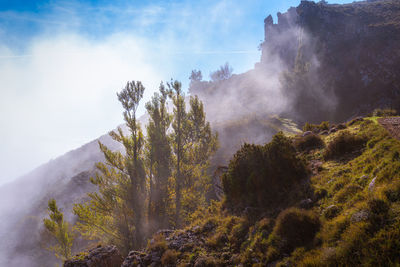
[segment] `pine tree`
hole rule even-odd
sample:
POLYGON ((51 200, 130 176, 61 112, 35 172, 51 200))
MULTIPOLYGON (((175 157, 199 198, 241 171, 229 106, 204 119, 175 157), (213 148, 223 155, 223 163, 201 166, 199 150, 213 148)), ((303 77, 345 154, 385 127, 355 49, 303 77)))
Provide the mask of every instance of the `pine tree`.
POLYGON ((186 152, 183 166, 185 171, 184 178, 184 198, 182 202, 184 213, 184 219, 188 222, 192 213, 198 208, 207 204, 206 200, 207 196, 210 192, 212 183, 209 173, 210 161, 210 157, 216 152, 218 145, 218 138, 217 133, 213 134, 211 128, 210 123, 206 121, 206 115, 204 110, 203 104, 196 95, 195 97, 190 97, 190 109, 187 115, 187 133, 185 149, 186 152))
POLYGON ((130 250, 139 248, 143 244, 144 238, 144 204, 146 196, 146 189, 145 185, 146 179, 145 174, 143 154, 144 138, 138 122, 136 118, 136 112, 140 101, 143 96, 144 88, 141 82, 132 81, 127 83, 125 87, 117 96, 124 109, 123 115, 129 132, 127 136, 120 127, 115 131, 110 132, 110 136, 116 141, 122 144, 125 150, 125 155, 118 151, 113 152, 103 144, 99 142, 100 148, 104 155, 106 163, 98 163, 96 177, 91 179, 92 183, 98 186, 99 190, 98 192, 88 194, 90 198, 89 202, 82 204, 76 204, 74 207, 74 213, 78 216, 79 220, 77 226, 84 236, 102 240, 107 243, 112 243, 117 245, 124 254, 130 250))
POLYGON ((185 96, 181 89, 181 84, 175 80, 174 82, 168 83, 170 95, 174 106, 174 112, 172 126, 173 132, 171 135, 174 155, 175 209, 175 226, 180 227, 189 221, 191 213, 200 206, 206 204, 206 195, 210 188, 211 184, 211 179, 207 172, 209 165, 209 158, 216 151, 218 143, 216 134, 212 134, 210 124, 206 120, 203 104, 198 97, 190 97, 190 110, 186 113, 185 96))
POLYGON ((58 207, 55 200, 52 199, 48 201, 48 208, 49 218, 44 218, 43 222, 46 229, 55 239, 57 244, 48 248, 55 253, 56 257, 62 260, 65 260, 71 257, 71 248, 73 244, 74 239, 72 231, 67 221, 64 220, 64 215, 58 207))
POLYGON ((168 219, 167 210, 169 205, 168 186, 168 180, 171 175, 171 167, 172 159, 170 143, 168 136, 167 131, 171 123, 171 116, 167 110, 167 101, 168 93, 162 82, 159 89, 160 93, 155 93, 151 101, 146 104, 146 108, 150 116, 149 122, 147 126, 147 143, 146 145, 147 151, 146 155, 148 168, 149 184, 148 217, 149 225, 152 232, 158 229, 168 227, 168 219))
POLYGON ((172 124, 173 132, 172 136, 173 144, 173 149, 175 162, 174 166, 175 170, 175 182, 175 227, 179 228, 181 225, 181 202, 182 196, 183 176, 182 169, 185 156, 185 149, 187 133, 187 116, 185 102, 185 96, 181 88, 181 83, 177 81, 172 81, 169 83, 167 83, 169 95, 172 100, 174 108, 173 112, 174 114, 172 124))

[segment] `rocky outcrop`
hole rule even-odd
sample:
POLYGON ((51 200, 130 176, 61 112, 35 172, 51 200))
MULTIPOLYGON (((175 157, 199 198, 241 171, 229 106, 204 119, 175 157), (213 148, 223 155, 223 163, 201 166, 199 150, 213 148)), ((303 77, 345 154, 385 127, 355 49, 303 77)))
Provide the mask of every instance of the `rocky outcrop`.
POLYGON ((400 108, 400 73, 398 69, 400 65, 400 54, 396 52, 400 50, 400 2, 391 0, 381 0, 377 1, 362 1, 344 5, 328 4, 321 2, 304 1, 296 8, 290 8, 285 14, 278 13, 278 23, 274 24, 272 17, 268 16, 265 20, 265 40, 262 44, 262 53, 260 67, 270 64, 271 54, 278 55, 289 71, 293 69, 297 60, 303 60, 307 64, 309 73, 304 90, 298 82, 286 89, 288 94, 293 94, 293 106, 300 115, 311 120, 326 118, 332 113, 331 119, 338 120, 343 120, 358 114, 364 114, 378 107, 389 107, 400 108), (314 104, 308 110, 305 102, 314 104), (332 105, 331 109, 323 108, 328 103, 332 105), (326 113, 316 112, 317 109, 326 113), (322 96, 329 96, 327 100, 322 96), (308 98, 302 97, 309 94, 308 98))
POLYGON ((73 259, 69 260, 64 263, 64 267, 118 267, 122 265, 123 259, 117 248, 114 246, 107 246, 103 247, 99 246, 94 249, 90 250, 87 255, 78 255, 73 259))
POLYGON ((69 260, 64 263, 64 267, 145 267, 150 266, 154 267, 169 266, 178 266, 181 262, 185 266, 236 266, 234 253, 225 250, 215 251, 214 247, 210 246, 205 239, 205 233, 211 231, 215 228, 215 224, 206 224, 201 227, 197 226, 184 230, 161 230, 157 232, 149 242, 148 248, 138 251, 131 251, 124 261, 115 246, 98 247, 88 252, 86 256, 79 255, 75 256, 75 259, 69 260), (206 251, 213 252, 213 256, 198 255, 199 248, 206 251), (190 254, 197 255, 189 261, 183 259, 184 255, 190 254))

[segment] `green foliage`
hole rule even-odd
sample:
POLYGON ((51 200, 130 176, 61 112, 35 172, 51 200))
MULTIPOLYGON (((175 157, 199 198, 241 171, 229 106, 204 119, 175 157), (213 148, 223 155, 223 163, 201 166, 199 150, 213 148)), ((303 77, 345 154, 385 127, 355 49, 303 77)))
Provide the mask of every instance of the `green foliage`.
POLYGON ((321 225, 318 217, 312 212, 295 208, 290 208, 280 213, 278 217, 272 234, 277 236, 281 238, 284 242, 283 247, 284 251, 292 251, 294 248, 306 246, 311 244, 313 240, 321 225))
POLYGON ((58 208, 55 199, 48 200, 48 208, 49 218, 44 218, 43 222, 46 229, 54 238, 57 244, 48 248, 48 249, 54 252, 57 258, 62 259, 60 260, 65 260, 71 257, 71 249, 73 244, 74 238, 72 231, 67 221, 65 221, 63 217, 63 213, 58 208))
POLYGON ((244 218, 241 218, 238 223, 233 226, 231 230, 231 232, 229 236, 229 240, 231 245, 235 250, 239 250, 241 245, 245 240, 248 233, 249 228, 250 224, 248 220, 244 218))
POLYGON ((356 135, 352 134, 348 131, 341 131, 336 138, 329 143, 324 153, 324 157, 326 160, 331 159, 339 158, 345 156, 346 154, 356 152, 363 148, 368 139, 364 136, 356 135))
POLYGON ((177 251, 168 249, 163 254, 162 259, 161 257, 161 262, 163 266, 172 265, 173 267, 176 263, 177 259, 179 255, 179 251, 178 253, 177 251))
POLYGON ((222 261, 211 256, 201 256, 197 258, 195 266, 198 267, 220 267, 224 266, 222 261))
POLYGON ((356 184, 350 184, 348 185, 347 185, 336 194, 334 199, 339 203, 342 203, 348 201, 352 198, 354 197, 354 195, 363 189, 362 187, 356 184))
POLYGON ((147 138, 145 155, 149 187, 148 212, 148 219, 150 231, 152 232, 158 229, 167 228, 169 224, 168 210, 171 203, 170 202, 168 187, 168 181, 171 176, 172 170, 172 154, 169 137, 167 132, 172 119, 167 110, 167 102, 168 93, 161 82, 160 89, 160 94, 155 93, 151 101, 146 104, 146 108, 150 116, 149 122, 147 126, 147 138))
POLYGON ((158 234, 154 236, 152 240, 148 242, 147 247, 148 250, 151 251, 155 251, 163 253, 163 252, 167 250, 167 244, 165 238, 162 234, 158 234))
POLYGON ((308 134, 310 135, 296 137, 294 140, 294 144, 295 148, 299 151, 308 151, 312 149, 314 149, 323 148, 325 145, 324 141, 318 135, 314 134, 308 134))
POLYGON ((205 119, 204 106, 197 96, 190 98, 190 110, 186 113, 185 101, 185 97, 181 89, 181 83, 175 81, 168 84, 169 94, 174 106, 174 113, 172 123, 172 127, 173 131, 171 135, 174 164, 174 169, 173 173, 175 185, 174 196, 175 194, 175 227, 179 227, 188 223, 191 215, 198 207, 206 205, 206 196, 210 189, 212 183, 211 178, 207 172, 209 165, 210 156, 214 154, 218 146, 218 135, 212 133, 210 124, 205 119))
POLYGON ((140 126, 137 121, 136 116, 136 112, 144 91, 143 85, 139 82, 132 81, 127 83, 124 89, 118 94, 118 98, 124 109, 123 117, 129 130, 129 135, 125 135, 120 127, 117 131, 110 132, 110 136, 116 141, 122 144, 125 150, 125 155, 118 151, 114 152, 99 142, 100 148, 104 155, 106 163, 98 163, 96 177, 91 179, 92 183, 98 186, 100 191, 88 194, 90 200, 83 204, 76 204, 74 207, 74 212, 78 217, 77 227, 85 237, 101 240, 105 243, 112 243, 118 246, 119 250, 124 254, 134 248, 138 248, 143 244, 144 238, 144 201, 146 193, 146 181, 144 161, 142 154, 144 143, 144 138, 140 126))
POLYGON ((246 144, 236 153, 230 162, 227 173, 222 178, 223 186, 226 196, 226 201, 229 206, 242 208, 247 207, 255 207, 266 208, 272 205, 280 202, 287 198, 287 194, 296 183, 306 176, 306 169, 301 159, 296 156, 295 150, 289 138, 285 137, 281 132, 273 137, 271 142, 263 146, 246 144))
POLYGON ((339 214, 340 210, 339 206, 333 205, 331 206, 326 209, 325 210, 323 214, 326 219, 331 219, 335 217, 339 214))
POLYGON ((372 116, 379 117, 385 117, 394 116, 398 115, 397 111, 394 109, 388 109, 390 108, 382 109, 378 109, 380 108, 376 109, 372 112, 372 116))
POLYGON ((139 82, 127 82, 126 87, 117 95, 124 109, 123 116, 129 132, 125 134, 121 128, 111 132, 110 136, 124 147, 124 153, 117 151, 112 151, 99 142, 100 148, 105 158, 105 163, 97 163, 97 175, 90 180, 98 187, 98 191, 88 194, 89 202, 74 205, 74 212, 78 217, 77 228, 84 237, 101 241, 106 244, 112 243, 116 245, 122 254, 127 254, 130 250, 139 248, 143 245, 147 235, 151 234, 162 228, 179 227, 186 224, 191 218, 192 213, 201 206, 207 206, 206 196, 211 189, 211 179, 208 172, 210 156, 217 150, 217 135, 212 132, 210 124, 206 121, 203 104, 197 97, 190 97, 190 110, 186 111, 184 94, 178 81, 173 81, 167 84, 167 88, 161 83, 159 91, 145 107, 150 115, 146 139, 136 118, 136 112, 144 91, 143 85, 139 82), (168 97, 172 99, 174 110, 173 116, 168 113, 167 104, 168 97))
POLYGON ((394 202, 400 201, 400 181, 395 181, 392 185, 388 186, 384 191, 384 193, 386 197, 389 201, 394 202))
MULTIPOLYGON (((325 161, 322 153, 325 149, 305 151, 301 154, 304 158, 321 162, 323 166, 317 175, 312 176, 310 181, 312 189, 309 193, 314 205, 308 211, 295 208, 286 209, 277 216, 277 210, 299 203, 288 201, 282 197, 270 206, 266 205, 258 208, 249 204, 254 202, 243 200, 238 201, 228 194, 225 203, 214 202, 210 207, 201 207, 192 216, 193 224, 191 229, 195 235, 205 239, 206 243, 193 245, 187 255, 178 257, 181 263, 192 265, 203 262, 204 258, 227 259, 223 264, 250 266, 267 266, 272 263, 281 266, 394 266, 399 262, 400 205, 398 198, 400 170, 399 158, 394 151, 400 151, 400 142, 390 138, 385 130, 378 124, 370 123, 367 119, 348 126, 347 131, 355 136, 361 136, 373 141, 373 145, 369 146, 349 160, 339 161, 325 161), (230 209, 225 209, 226 205, 248 207, 245 212, 232 214, 230 209), (247 210, 253 210, 259 217, 248 216, 247 210), (368 186, 375 177, 375 185, 372 189, 368 186)), ((248 180, 252 181, 259 173, 255 171, 267 167, 266 161, 261 161, 267 152, 264 146, 248 145, 247 149, 242 148, 238 153, 235 167, 240 166, 250 172, 239 172, 247 178, 241 186, 246 197, 252 199, 251 191, 245 191, 248 180)), ((342 131, 321 137, 328 143, 333 142, 342 131)), ((286 193, 286 198, 292 198, 297 191, 295 186, 286 193)), ((280 142, 280 149, 285 148, 284 142, 280 142)), ((275 191, 283 191, 278 185, 275 191)), ((256 188, 252 187, 254 194, 258 193, 256 188)), ((239 177, 237 168, 235 174, 239 177)))
POLYGON ((306 122, 304 126, 303 125, 303 130, 304 132, 309 131, 318 131, 329 130, 330 126, 330 125, 329 121, 324 121, 319 124, 313 124, 306 122))

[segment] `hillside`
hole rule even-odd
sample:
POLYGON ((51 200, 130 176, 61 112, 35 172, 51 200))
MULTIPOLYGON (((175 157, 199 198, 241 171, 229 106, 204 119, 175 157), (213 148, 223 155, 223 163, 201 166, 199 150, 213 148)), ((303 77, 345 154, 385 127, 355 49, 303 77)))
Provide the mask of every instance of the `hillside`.
MULTIPOLYGON (((234 204, 215 202, 209 209, 198 211, 192 225, 180 231, 166 230, 152 240, 146 250, 131 253, 126 266, 131 266, 135 260, 145 266, 163 261, 173 266, 176 261, 185 264, 208 267, 207 263, 228 266, 274 263, 290 263, 303 262, 312 266, 327 262, 333 266, 352 260, 354 265, 375 263, 376 259, 399 261, 391 252, 400 250, 394 240, 398 237, 398 186, 396 180, 398 176, 398 141, 392 139, 374 116, 345 125, 337 123, 370 113, 377 107, 399 109, 400 77, 398 70, 400 63, 400 2, 387 0, 358 2, 344 5, 330 5, 302 0, 298 7, 278 15, 278 21, 275 25, 270 15, 265 20, 265 39, 260 46, 261 58, 252 70, 220 80, 191 82, 189 95, 197 95, 203 100, 206 113, 214 131, 219 133, 219 149, 211 160, 210 174, 221 166, 227 166, 234 155, 246 143, 257 144, 251 148, 263 154, 265 144, 280 130, 291 137, 299 133, 298 127, 306 122, 319 123, 325 119, 337 124, 318 133, 292 139, 297 147, 296 157, 307 163, 309 174, 296 181, 296 188, 285 187, 285 196, 276 195, 282 202, 270 204, 268 209, 234 200, 234 204), (287 243, 282 236, 278 237, 279 213, 290 207, 298 207, 292 213, 303 217, 317 226, 311 237, 298 246, 287 243), (330 143, 346 130, 360 138, 354 151, 344 151, 339 158, 323 157, 330 143), (325 145, 308 150, 307 136, 320 136, 325 145), (358 250, 358 243, 367 244, 365 250, 358 250), (377 258, 379 253, 386 255, 384 259, 377 258)), ((72 205, 85 199, 87 193, 97 189, 88 180, 93 175, 95 163, 104 160, 97 143, 98 139, 113 150, 122 149, 108 135, 104 136, 43 165, 12 183, 0 187, 0 210, 0 261, 1 266, 39 266, 54 265, 56 258, 42 247, 42 219, 46 214, 46 203, 51 198, 56 198, 68 221, 75 222, 76 218, 71 214, 72 205)), ((107 259, 110 247, 101 247, 93 251, 96 257, 102 254, 107 259)), ((256 204, 269 200, 260 195, 250 197, 256 204)), ((246 168, 270 172, 259 166, 250 164, 246 168)), ((87 243, 81 242, 74 253, 87 247, 87 243)), ((251 190, 256 191, 265 181, 258 181, 251 190)), ((112 249, 116 261, 124 258, 112 249)), ((214 181, 217 187, 222 183, 216 174, 214 181)), ((393 125, 389 123, 389 130, 399 131, 393 125)), ((244 188, 246 183, 242 182, 237 188, 244 188)), ((244 193, 241 198, 249 197, 244 193)))
MULTIPOLYGON (((240 213, 235 209, 240 202, 227 196, 223 202, 214 202, 209 208, 198 211, 192 224, 185 229, 176 231, 168 230, 161 231, 150 240, 146 249, 142 251, 132 251, 121 266, 237 266, 349 266, 393 266, 400 261, 398 249, 400 213, 399 202, 400 189, 398 179, 400 171, 399 156, 400 142, 392 137, 382 125, 398 123, 399 118, 381 119, 376 117, 356 118, 345 124, 332 125, 323 131, 324 126, 314 128, 313 132, 305 132, 291 138, 292 144, 296 149, 296 157, 307 162, 308 175, 296 186, 279 193, 275 199, 245 207, 240 213), (277 205, 281 198, 286 200, 277 205), (232 201, 237 204, 232 207, 232 201)), ((122 258, 114 249, 111 253, 109 247, 99 247, 88 254, 82 255, 80 260, 70 261, 64 266, 80 266, 90 259, 101 263, 113 258, 113 266, 122 263, 122 258)), ((243 198, 247 200, 262 189, 247 192, 242 188, 243 198)), ((249 178, 259 175, 256 169, 247 169, 249 178)), ((270 176, 265 176, 266 186, 273 186, 274 180, 270 176)), ((235 160, 232 158, 227 175, 235 170, 235 160)), ((286 170, 284 165, 273 165, 277 172, 286 170)), ((260 163, 259 168, 268 162, 248 163, 255 167, 260 163)))
POLYGON ((4 185, 0 188, 0 200, 2 204, 0 207, 0 236, 3 241, 0 245, 0 266, 43 266, 43 264, 49 264, 54 263, 55 259, 53 255, 48 251, 43 249, 40 244, 41 239, 40 234, 42 227, 42 219, 46 214, 47 201, 51 198, 55 198, 59 199, 61 208, 65 210, 69 219, 73 220, 71 212, 72 204, 81 200, 88 192, 96 190, 94 186, 90 183, 89 178, 94 169, 94 164, 104 159, 98 148, 98 139, 114 149, 118 149, 118 146, 107 134, 97 139, 75 150, 69 152, 39 167, 31 172, 11 183, 4 185))

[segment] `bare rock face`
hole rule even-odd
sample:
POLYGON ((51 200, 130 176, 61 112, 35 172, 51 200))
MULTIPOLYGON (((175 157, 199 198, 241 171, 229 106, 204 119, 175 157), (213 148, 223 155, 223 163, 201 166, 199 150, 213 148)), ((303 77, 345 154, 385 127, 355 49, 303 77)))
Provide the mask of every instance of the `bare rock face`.
POLYGON ((103 247, 99 245, 97 248, 90 250, 88 254, 82 259, 73 259, 69 260, 64 263, 64 267, 120 267, 123 261, 123 259, 117 248, 114 246, 107 246, 103 247))
POLYGON ((288 95, 293 95, 294 102, 293 107, 310 121, 326 118, 331 114, 331 120, 344 120, 354 115, 367 113, 378 107, 391 107, 399 109, 400 89, 400 73, 398 69, 400 62, 400 54, 395 52, 400 49, 400 1, 386 0, 362 1, 344 5, 328 4, 322 2, 304 1, 296 8, 290 8, 285 14, 278 13, 278 23, 274 24, 270 16, 265 21, 265 41, 261 44, 262 52, 260 67, 268 65, 271 59, 271 55, 278 55, 289 70, 295 69, 296 63, 308 64, 308 84, 302 86, 297 84, 285 88, 288 95))

